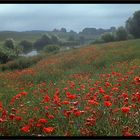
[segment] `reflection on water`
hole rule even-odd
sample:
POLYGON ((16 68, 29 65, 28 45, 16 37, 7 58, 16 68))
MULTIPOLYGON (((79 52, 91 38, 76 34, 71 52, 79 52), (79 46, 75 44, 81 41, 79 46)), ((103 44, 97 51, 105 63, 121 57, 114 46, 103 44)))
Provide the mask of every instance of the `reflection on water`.
POLYGON ((34 56, 38 54, 39 53, 35 50, 32 51, 26 54, 21 55, 23 56, 28 57, 30 56, 34 56))

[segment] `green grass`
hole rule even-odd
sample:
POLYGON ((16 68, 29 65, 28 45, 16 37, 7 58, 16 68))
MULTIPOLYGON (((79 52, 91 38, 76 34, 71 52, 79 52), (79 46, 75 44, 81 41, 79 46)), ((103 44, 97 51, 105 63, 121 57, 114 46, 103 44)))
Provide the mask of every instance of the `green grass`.
MULTIPOLYGON (((35 58, 28 59, 24 62, 23 60, 15 60, 14 64, 16 68, 22 68, 18 70, 11 69, 11 66, 7 67, 7 71, 0 72, 0 100, 3 104, 4 108, 8 111, 9 116, 12 112, 12 108, 16 109, 20 112, 15 115, 24 117, 22 121, 9 120, 4 122, 2 128, 7 131, 3 131, 0 135, 5 135, 14 136, 19 135, 30 136, 33 134, 37 135, 39 134, 47 136, 49 135, 64 136, 64 135, 73 136, 85 135, 89 136, 93 135, 102 136, 122 136, 122 130, 127 126, 133 129, 129 132, 138 136, 140 129, 138 125, 140 122, 139 116, 133 117, 133 112, 139 115, 140 112, 136 108, 131 108, 130 115, 125 115, 121 112, 121 107, 135 104, 131 100, 133 95, 140 91, 139 85, 134 83, 134 78, 140 74, 140 69, 133 66, 140 66, 140 39, 133 40, 101 44, 91 45, 81 48, 58 53, 56 54, 42 55, 41 59, 32 65, 35 58), (49 122, 41 127, 48 127, 50 126, 55 128, 55 132, 51 134, 47 134, 42 131, 42 128, 32 127, 30 132, 26 133, 20 131, 22 127, 28 124, 28 120, 34 117, 37 123, 40 118, 46 118, 49 122), (64 110, 70 111, 73 108, 82 111, 86 111, 81 115, 76 117, 73 110, 72 116, 68 119, 63 113, 64 110), (113 105, 107 108, 104 104, 104 94, 101 94, 99 89, 102 87, 105 91, 105 94, 111 96, 111 101, 113 105), (24 91, 28 92, 28 94, 16 100, 14 104, 9 106, 9 102, 11 101, 12 97, 24 91), (99 93, 97 100, 99 102, 99 106, 95 106, 88 103, 89 100, 93 100, 94 93, 99 93), (67 97, 64 88, 67 87, 70 93, 77 96, 77 99, 72 100, 67 97), (122 96, 121 98, 122 93, 127 93, 129 97, 129 105, 125 105, 122 96), (87 119, 90 120, 89 117, 93 119, 95 116, 96 120, 96 124, 87 126, 85 123, 87 119), (42 103, 42 101, 47 94, 50 98, 50 102, 42 103), (111 117, 119 122, 117 125, 113 124, 110 121, 111 117), (54 115, 54 119, 48 119, 46 113, 54 115), (120 109, 116 114, 111 114, 111 111, 118 108, 120 109), (62 101, 70 101, 70 105, 63 105, 62 101), (112 85, 106 88, 105 84, 108 81, 112 85), (92 93, 89 89, 94 87, 96 90, 92 93), (78 100, 79 105, 74 105, 72 104, 78 100), (49 107, 48 111, 43 110, 45 106, 49 107), (21 114, 20 110, 26 111, 26 114, 21 114), (85 107, 90 107, 92 110, 86 110, 85 107), (114 100, 118 101, 118 104, 114 104, 114 100), (116 86, 119 90, 113 90, 116 86), (36 106, 39 110, 34 110, 36 106), (69 122, 71 121, 75 122, 72 124, 69 122), (27 68, 25 64, 29 64, 27 68), (82 128, 84 132, 80 132, 82 128), (59 93, 56 92, 59 88, 59 93), (87 96, 90 92, 90 97, 87 96), (117 72, 114 74, 111 72, 117 72), (131 74, 127 73, 134 72, 131 74), (110 77, 107 75, 110 74, 110 77)), ((139 107, 139 102, 136 102, 136 106, 139 107)))

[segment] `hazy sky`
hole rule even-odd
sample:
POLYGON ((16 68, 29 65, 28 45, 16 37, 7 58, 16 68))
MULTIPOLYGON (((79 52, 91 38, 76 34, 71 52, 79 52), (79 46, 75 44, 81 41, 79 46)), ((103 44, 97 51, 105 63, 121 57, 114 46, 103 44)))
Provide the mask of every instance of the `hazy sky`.
POLYGON ((0 4, 0 30, 12 30, 16 31, 39 30, 53 30, 54 28, 61 29, 59 28, 64 27, 69 30, 68 31, 71 29, 77 31, 79 31, 86 27, 105 28, 109 28, 113 26, 117 27, 123 25, 128 18, 133 15, 134 11, 140 10, 140 4, 0 4))

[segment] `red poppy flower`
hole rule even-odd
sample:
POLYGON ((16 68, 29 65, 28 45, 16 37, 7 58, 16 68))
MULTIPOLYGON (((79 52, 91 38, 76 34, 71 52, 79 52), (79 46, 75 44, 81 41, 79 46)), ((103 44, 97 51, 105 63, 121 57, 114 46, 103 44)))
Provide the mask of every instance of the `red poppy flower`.
POLYGON ((125 132, 124 135, 125 136, 134 136, 129 132, 125 132))
POLYGON ((3 106, 1 101, 0 104, 0 108, 4 107, 3 106))
POLYGON ((113 106, 111 105, 113 104, 109 101, 104 101, 104 105, 107 107, 113 106))
POLYGON ((76 95, 72 95, 72 94, 68 96, 67 96, 70 100, 71 98, 71 100, 76 98, 76 95))
POLYGON ((44 107, 46 111, 47 110, 50 108, 47 106, 44 107))
POLYGON ((92 105, 99 105, 99 103, 93 100, 88 100, 88 103, 92 105))
POLYGON ((100 87, 99 90, 100 93, 103 94, 105 93, 105 90, 100 87))
POLYGON ((27 92, 21 92, 20 94, 24 96, 25 96, 29 93, 27 92))
POLYGON ((15 117, 15 114, 10 114, 9 117, 12 121, 15 117))
POLYGON ((112 98, 108 95, 104 95, 104 99, 106 100, 110 100, 112 98))
POLYGON ((39 123, 38 124, 37 122, 36 127, 41 127, 43 125, 39 123))
POLYGON ((15 120, 20 121, 22 120, 22 117, 21 116, 17 116, 16 115, 15 120))
POLYGON ((30 127, 31 126, 27 125, 23 127, 22 126, 21 131, 26 133, 30 132, 30 127))
POLYGON ((49 102, 50 101, 50 97, 47 95, 45 95, 44 100, 44 102, 49 102))
POLYGON ((134 79, 134 81, 140 83, 140 77, 136 76, 134 79))
POLYGON ((48 115, 49 120, 50 119, 54 119, 54 116, 52 115, 48 115))
POLYGON ((41 118, 41 120, 40 118, 38 122, 41 123, 47 123, 49 121, 43 118, 41 118))
POLYGON ((43 130, 45 133, 52 133, 54 131, 54 127, 44 127, 43 130))
POLYGON ((130 111, 130 107, 122 107, 121 109, 123 113, 128 113, 130 111))
POLYGON ((80 116, 82 112, 81 111, 78 111, 74 112, 74 114, 77 118, 78 117, 80 116))
POLYGON ((64 101, 63 100, 62 104, 66 105, 71 103, 68 101, 64 101))

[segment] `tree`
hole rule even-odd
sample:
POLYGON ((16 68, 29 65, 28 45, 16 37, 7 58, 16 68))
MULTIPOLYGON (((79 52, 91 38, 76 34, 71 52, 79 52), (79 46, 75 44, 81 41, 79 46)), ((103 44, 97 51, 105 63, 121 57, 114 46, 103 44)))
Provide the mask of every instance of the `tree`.
POLYGON ((104 33, 101 37, 101 39, 105 42, 110 42, 115 40, 113 34, 111 33, 104 33))
POLYGON ((57 36, 53 35, 51 36, 51 40, 53 44, 57 44, 59 42, 57 36))
POLYGON ((140 11, 136 11, 133 15, 133 17, 130 17, 126 22, 126 27, 127 31, 131 34, 136 38, 140 38, 140 11))
POLYGON ((32 42, 31 42, 24 40, 20 42, 19 45, 20 46, 23 48, 23 52, 26 53, 30 52, 31 50, 32 52, 33 46, 32 42))
POLYGON ((50 36, 44 35, 34 43, 34 48, 37 50, 41 50, 45 47, 44 46, 48 45, 52 43, 52 40, 48 37, 50 36))
POLYGON ((79 36, 79 40, 80 44, 84 44, 85 42, 85 37, 83 36, 79 36))
POLYGON ((115 33, 116 33, 116 40, 120 41, 121 40, 126 40, 128 36, 128 34, 126 30, 123 26, 122 26, 118 28, 115 33))
POLYGON ((60 31, 64 33, 68 32, 67 31, 65 28, 61 28, 61 30, 60 31))
POLYGON ((5 43, 4 41, 4 46, 10 49, 14 49, 15 45, 14 41, 15 42, 11 37, 10 39, 6 39, 5 43))
POLYGON ((68 41, 75 41, 75 39, 74 35, 70 35, 69 34, 68 41))
POLYGON ((9 58, 8 55, 3 48, 0 48, 0 63, 6 63, 7 62, 9 58))

